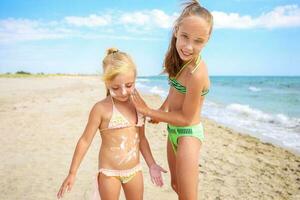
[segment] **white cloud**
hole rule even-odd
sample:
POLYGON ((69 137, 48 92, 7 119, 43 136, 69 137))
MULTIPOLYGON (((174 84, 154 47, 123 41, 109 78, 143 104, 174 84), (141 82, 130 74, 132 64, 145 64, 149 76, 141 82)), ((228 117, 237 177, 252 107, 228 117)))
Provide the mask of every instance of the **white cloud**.
POLYGON ((71 16, 65 17, 65 20, 68 24, 76 26, 83 26, 92 27, 105 26, 110 24, 111 22, 111 17, 107 15, 103 16, 94 15, 94 14, 92 15, 87 16, 89 17, 83 17, 71 16))
POLYGON ((293 27, 300 26, 300 8, 296 5, 285 5, 287 6, 283 6, 277 7, 272 11, 268 13, 264 14, 259 17, 259 22, 260 26, 265 27, 271 28, 288 27, 293 27))
POLYGON ((141 11, 129 13, 122 13, 120 17, 119 23, 120 23, 124 25, 133 25, 150 27, 155 28, 163 28, 163 29, 172 27, 173 23, 176 18, 177 14, 175 13, 171 15, 166 14, 164 11, 157 9, 152 9, 154 10, 146 11, 141 11))
MULTIPOLYGON (((161 10, 157 9, 152 10, 148 10, 133 12, 123 12, 121 11, 107 12, 101 15, 93 14, 85 17, 71 16, 67 16, 60 20, 56 21, 48 21, 24 19, 17 19, 11 18, 0 20, 0 43, 20 41, 35 40, 58 39, 74 37, 86 39, 101 38, 105 37, 110 38, 122 39, 126 40, 131 39, 157 40, 160 30, 168 30, 173 26, 174 20, 178 17, 178 13, 168 14, 161 10)), ((275 7, 272 11, 262 14, 256 18, 249 15, 242 16, 237 13, 228 13, 215 11, 213 12, 215 28, 241 29, 262 28, 275 28, 300 27, 300 9, 297 4, 275 7)))
POLYGON ((23 19, 18 19, 8 18, 10 19, 0 20, 0 42, 4 43, 8 42, 17 41, 36 40, 51 39, 58 39, 66 37, 72 33, 72 30, 70 30, 65 28, 53 26, 54 22, 48 23, 44 23, 40 21, 35 20, 23 19))
POLYGON ((280 6, 269 12, 263 14, 256 18, 247 15, 241 16, 237 13, 227 13, 215 11, 212 13, 214 17, 214 23, 216 28, 230 28, 239 29, 262 28, 277 28, 292 27, 296 27, 300 26, 300 8, 296 5, 287 5, 285 6, 280 6))
POLYGON ((150 16, 143 12, 134 12, 132 13, 123 13, 120 17, 120 18, 119 22, 122 24, 126 24, 143 25, 141 26, 148 24, 150 21, 150 16))
POLYGON ((162 11, 157 9, 155 9, 151 11, 152 16, 154 17, 153 19, 156 25, 161 28, 168 28, 172 27, 175 21, 178 16, 178 14, 177 13, 173 13, 173 15, 168 15, 162 11))
POLYGON ((235 13, 229 13, 229 14, 222 12, 221 12, 216 11, 212 12, 214 19, 214 26, 217 28, 247 28, 254 27, 255 25, 254 20, 249 16, 240 16, 239 14, 235 13))

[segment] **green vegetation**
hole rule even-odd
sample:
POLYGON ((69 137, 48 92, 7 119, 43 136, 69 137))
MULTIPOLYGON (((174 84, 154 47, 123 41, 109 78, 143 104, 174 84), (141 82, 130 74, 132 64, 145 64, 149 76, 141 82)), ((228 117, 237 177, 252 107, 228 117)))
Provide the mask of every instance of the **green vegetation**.
POLYGON ((66 74, 60 73, 50 74, 46 74, 42 72, 33 74, 33 73, 28 72, 24 71, 18 71, 14 73, 7 72, 7 73, 0 74, 0 78, 39 78, 48 77, 65 76, 98 76, 98 74, 89 74, 91 75, 83 74, 66 74))

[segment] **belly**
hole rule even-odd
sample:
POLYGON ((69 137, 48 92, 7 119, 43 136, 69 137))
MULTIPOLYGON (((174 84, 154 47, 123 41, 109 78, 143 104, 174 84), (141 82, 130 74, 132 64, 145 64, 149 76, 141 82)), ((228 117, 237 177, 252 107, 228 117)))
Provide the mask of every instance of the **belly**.
MULTIPOLYGON (((178 93, 173 87, 170 91, 168 102, 169 104, 169 112, 182 110, 183 109, 183 105, 185 97, 185 94, 178 93)), ((201 114, 201 108, 203 103, 203 99, 204 98, 200 99, 199 106, 193 109, 196 111, 193 116, 191 122, 190 120, 190 125, 194 125, 200 123, 201 119, 200 112, 201 114)))
POLYGON ((110 132, 102 134, 102 142, 99 154, 99 168, 116 169, 127 169, 135 167, 139 162, 139 136, 137 131, 131 130, 124 130, 120 129, 122 130, 117 130, 110 132))

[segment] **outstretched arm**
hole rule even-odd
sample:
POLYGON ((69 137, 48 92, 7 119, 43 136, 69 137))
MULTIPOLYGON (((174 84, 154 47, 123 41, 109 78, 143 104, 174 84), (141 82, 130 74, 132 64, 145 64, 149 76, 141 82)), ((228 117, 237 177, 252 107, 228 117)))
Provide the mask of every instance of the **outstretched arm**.
POLYGON ((136 108, 139 112, 156 120, 172 124, 178 126, 189 126, 192 121, 199 111, 200 104, 201 92, 204 87, 203 82, 203 77, 199 76, 190 75, 186 86, 188 92, 186 93, 182 108, 181 110, 172 111, 170 112, 166 112, 149 108, 136 90, 131 97, 134 104, 136 108))
POLYGON ((101 118, 99 106, 96 104, 92 109, 89 116, 88 122, 84 131, 77 143, 75 151, 73 155, 72 162, 70 167, 68 176, 66 178, 62 184, 57 195, 58 199, 62 198, 66 190, 70 191, 71 190, 74 183, 76 174, 81 162, 89 147, 93 139, 95 134, 101 123, 101 118))
MULTIPOLYGON (((164 101, 163 103, 158 110, 160 111, 164 111, 164 112, 168 111, 168 105, 169 107, 168 101, 168 97, 170 96, 167 96, 167 97, 164 101)), ((159 123, 159 120, 156 119, 152 117, 149 121, 151 123, 155 124, 159 123)))
POLYGON ((147 164, 148 165, 152 183, 154 183, 158 186, 163 186, 163 181, 161 173, 162 172, 167 173, 165 172, 168 172, 158 165, 156 163, 151 152, 151 150, 147 139, 145 135, 145 128, 144 126, 140 128, 140 135, 139 133, 140 139, 140 150, 147 164))

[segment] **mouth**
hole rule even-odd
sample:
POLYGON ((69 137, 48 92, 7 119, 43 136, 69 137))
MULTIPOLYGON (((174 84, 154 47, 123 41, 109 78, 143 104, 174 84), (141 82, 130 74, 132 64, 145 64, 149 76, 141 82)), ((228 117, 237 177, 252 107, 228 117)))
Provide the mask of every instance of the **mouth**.
POLYGON ((119 99, 122 100, 127 100, 129 97, 129 95, 125 95, 127 96, 120 96, 119 99))
POLYGON ((185 57, 191 56, 192 54, 193 53, 184 52, 182 49, 181 52, 185 57))

